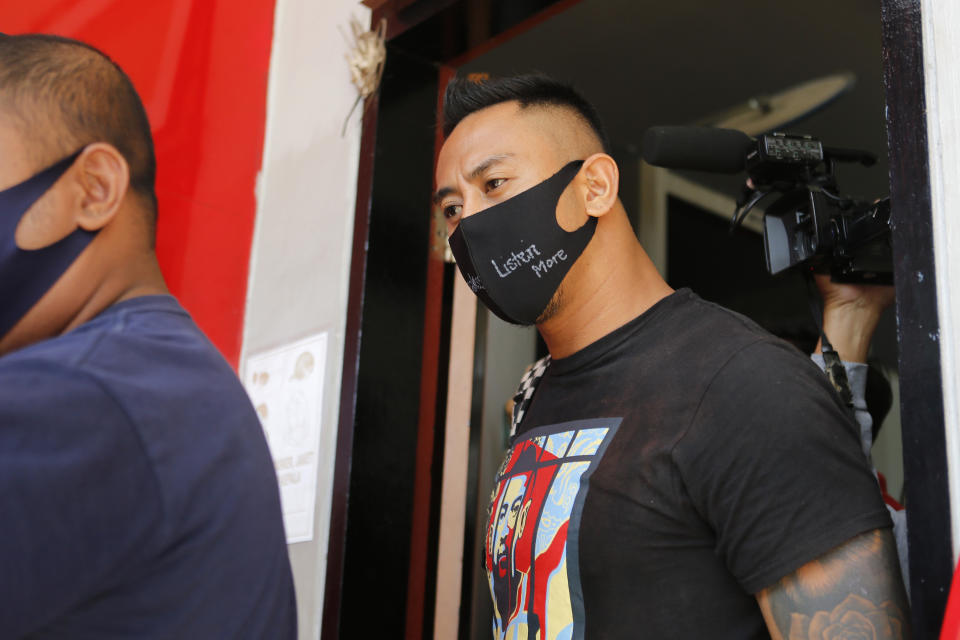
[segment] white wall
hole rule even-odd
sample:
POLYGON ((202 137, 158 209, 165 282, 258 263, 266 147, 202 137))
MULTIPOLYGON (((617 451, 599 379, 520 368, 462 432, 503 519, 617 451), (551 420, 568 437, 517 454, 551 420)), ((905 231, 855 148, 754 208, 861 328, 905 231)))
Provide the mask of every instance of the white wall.
POLYGON ((960 77, 955 69, 960 56, 960 37, 955 28, 960 22, 960 5, 953 1, 935 0, 922 0, 924 63, 931 192, 940 333, 929 338, 940 341, 941 358, 954 557, 955 562, 960 548, 960 335, 960 254, 955 250, 960 244, 960 183, 957 173, 960 168, 960 77))
POLYGON ((369 12, 356 0, 277 0, 270 73, 266 133, 262 171, 257 185, 258 205, 251 260, 241 362, 249 355, 319 332, 328 332, 314 535, 313 541, 289 545, 296 586, 301 639, 320 637, 331 494, 338 415, 360 135, 359 108, 352 116, 344 138, 340 131, 356 96, 345 59, 351 14, 369 25, 369 12))

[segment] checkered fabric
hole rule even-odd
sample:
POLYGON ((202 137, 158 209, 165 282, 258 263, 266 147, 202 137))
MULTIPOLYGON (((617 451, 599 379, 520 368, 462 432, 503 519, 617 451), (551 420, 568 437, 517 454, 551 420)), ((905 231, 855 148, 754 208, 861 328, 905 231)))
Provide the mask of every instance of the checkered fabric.
POLYGON ((511 439, 516 435, 517 429, 524 416, 525 413, 530 404, 533 395, 539 382, 546 370, 551 360, 550 356, 548 355, 533 363, 521 379, 518 389, 513 398, 514 403, 510 435, 511 439))

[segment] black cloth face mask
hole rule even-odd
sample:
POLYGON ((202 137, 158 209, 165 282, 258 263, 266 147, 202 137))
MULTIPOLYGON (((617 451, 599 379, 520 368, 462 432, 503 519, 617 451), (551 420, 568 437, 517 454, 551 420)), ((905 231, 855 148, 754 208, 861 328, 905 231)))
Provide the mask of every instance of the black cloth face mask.
POLYGON ((560 197, 583 165, 583 160, 569 163, 548 179, 496 205, 461 220, 448 241, 460 272, 471 289, 492 312, 507 322, 525 325, 533 324, 545 309, 568 271, 584 250, 595 232, 597 218, 591 217, 577 230, 568 233, 557 223, 556 212, 560 197))
POLYGON ((0 192, 0 337, 4 336, 54 284, 88 245, 96 233, 78 228, 62 239, 49 246, 34 250, 25 250, 18 247, 15 238, 15 232, 22 217, 33 204, 50 189, 79 156, 82 149, 20 183, 0 192))

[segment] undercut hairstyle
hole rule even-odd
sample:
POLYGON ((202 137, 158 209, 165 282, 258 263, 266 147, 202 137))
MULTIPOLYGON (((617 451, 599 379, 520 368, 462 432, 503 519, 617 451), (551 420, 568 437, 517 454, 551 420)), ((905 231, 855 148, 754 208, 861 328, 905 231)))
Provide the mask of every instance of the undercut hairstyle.
POLYGON ((611 148, 603 125, 596 108, 570 85, 541 74, 527 74, 508 77, 492 78, 455 77, 447 86, 444 97, 443 110, 443 133, 446 138, 464 118, 473 113, 500 103, 516 101, 522 109, 535 106, 543 106, 563 108, 573 113, 587 125, 602 145, 604 152, 611 154, 611 148))
POLYGON ((157 210, 155 190, 156 163, 152 137, 146 111, 130 79, 116 63, 94 47, 78 41, 57 36, 36 34, 11 36, 0 34, 0 108, 23 128, 23 137, 34 150, 39 169, 91 143, 104 142, 115 147, 129 164, 131 190, 140 197, 148 215, 150 232, 154 233, 157 210))

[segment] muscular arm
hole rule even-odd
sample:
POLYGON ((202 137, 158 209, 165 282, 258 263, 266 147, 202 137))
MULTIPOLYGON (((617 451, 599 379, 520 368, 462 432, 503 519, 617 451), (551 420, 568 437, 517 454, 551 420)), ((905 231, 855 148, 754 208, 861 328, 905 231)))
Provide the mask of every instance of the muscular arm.
POLYGON ((878 529, 855 537, 757 594, 759 604, 773 640, 827 640, 837 638, 869 638, 898 640, 910 638, 909 611, 892 535, 888 529, 878 529))

